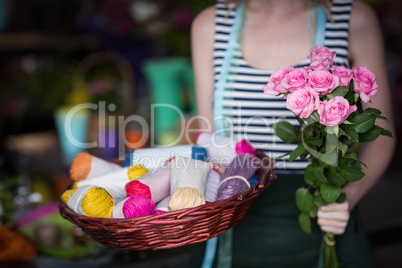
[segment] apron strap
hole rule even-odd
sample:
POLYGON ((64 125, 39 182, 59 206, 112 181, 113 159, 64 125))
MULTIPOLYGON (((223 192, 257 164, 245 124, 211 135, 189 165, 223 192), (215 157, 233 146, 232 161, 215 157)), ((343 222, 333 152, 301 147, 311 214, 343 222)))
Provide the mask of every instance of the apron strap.
MULTIPOLYGON (((213 109, 215 130, 218 136, 228 136, 225 130, 223 111, 223 102, 225 86, 229 73, 234 52, 236 47, 243 23, 245 12, 244 1, 241 0, 238 5, 229 36, 229 39, 223 60, 220 74, 213 95, 213 109)), ((232 260, 232 229, 231 229, 220 235, 218 266, 220 268, 230 268, 232 260)), ((218 236, 211 239, 207 240, 206 245, 202 268, 211 268, 213 264, 218 244, 218 236)))
POLYGON ((214 238, 207 240, 206 245, 204 256, 201 268, 211 268, 213 265, 214 260, 216 252, 218 241, 218 236, 214 237, 214 238))
POLYGON ((320 45, 324 46, 325 41, 326 23, 326 15, 324 10, 321 6, 317 6, 316 11, 316 30, 314 48, 316 45, 320 45))
POLYGON ((223 59, 223 63, 221 69, 220 75, 215 88, 213 96, 213 106, 214 120, 215 130, 217 135, 226 136, 229 133, 225 133, 225 129, 223 111, 223 104, 224 92, 226 83, 229 73, 234 51, 236 47, 243 22, 245 11, 245 9, 243 1, 240 1, 235 14, 234 22, 232 26, 226 51, 223 59))

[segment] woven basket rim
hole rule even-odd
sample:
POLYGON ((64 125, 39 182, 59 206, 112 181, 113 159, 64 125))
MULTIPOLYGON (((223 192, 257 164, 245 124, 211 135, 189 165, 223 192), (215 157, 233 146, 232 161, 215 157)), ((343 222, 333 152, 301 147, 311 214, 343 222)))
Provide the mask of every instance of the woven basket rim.
POLYGON ((153 219, 165 218, 168 216, 178 214, 177 220, 183 217, 198 211, 204 211, 209 208, 213 207, 217 207, 224 203, 228 203, 234 200, 239 200, 239 197, 244 196, 247 192, 257 191, 257 189, 262 189, 269 185, 265 185, 265 184, 275 179, 276 179, 276 175, 270 173, 270 176, 262 179, 254 185, 240 193, 234 195, 226 199, 219 200, 212 202, 207 203, 193 208, 186 208, 173 211, 168 211, 162 214, 156 215, 151 215, 129 218, 105 218, 91 217, 83 215, 78 214, 72 210, 62 201, 61 196, 59 198, 59 204, 58 206, 60 210, 67 211, 79 220, 83 219, 87 222, 92 220, 98 222, 100 221, 105 222, 125 222, 123 223, 133 222, 137 221, 141 219, 146 219, 155 218, 153 219))
MULTIPOLYGON (((201 220, 211 219, 222 215, 226 210, 237 206, 246 205, 248 206, 246 214, 257 196, 259 196, 270 184, 276 177, 273 171, 272 165, 262 172, 262 177, 256 184, 242 192, 234 195, 226 199, 214 201, 200 206, 172 211, 157 215, 151 215, 124 219, 110 218, 102 218, 90 217, 78 214, 72 210, 62 201, 61 196, 59 198, 59 208, 61 216, 82 228, 84 232, 89 233, 94 239, 103 244, 112 247, 123 249, 129 249, 139 250, 135 245, 122 247, 119 243, 119 238, 113 241, 112 237, 116 234, 122 234, 127 232, 127 238, 133 232, 143 229, 146 232, 155 230, 156 234, 152 235, 158 237, 160 230, 156 230, 161 227, 193 224, 194 226, 201 220), (99 238, 104 235, 108 239, 99 238)), ((196 239, 188 239, 188 244, 204 241, 222 233, 233 226, 245 216, 243 212, 241 216, 238 220, 235 215, 231 215, 224 228, 220 227, 218 234, 189 234, 196 236, 196 239)), ((185 245, 186 241, 180 241, 177 237, 174 242, 170 241, 163 241, 163 233, 158 241, 155 237, 149 238, 149 245, 144 246, 140 249, 157 249, 168 248, 185 245), (152 243, 158 244, 153 247, 152 243), (157 240, 157 242, 152 241, 157 240)), ((260 153, 259 157, 270 158, 263 153, 260 153)), ((210 225, 205 228, 211 228, 210 225)))

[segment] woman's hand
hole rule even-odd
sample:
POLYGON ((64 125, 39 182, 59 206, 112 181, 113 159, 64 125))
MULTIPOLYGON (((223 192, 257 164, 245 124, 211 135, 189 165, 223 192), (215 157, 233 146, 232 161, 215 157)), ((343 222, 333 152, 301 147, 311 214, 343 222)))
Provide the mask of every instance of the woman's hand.
POLYGON ((349 209, 349 204, 346 200, 345 202, 340 204, 336 203, 320 207, 318 209, 317 213, 318 223, 322 231, 331 233, 337 235, 344 234, 350 216, 349 209))

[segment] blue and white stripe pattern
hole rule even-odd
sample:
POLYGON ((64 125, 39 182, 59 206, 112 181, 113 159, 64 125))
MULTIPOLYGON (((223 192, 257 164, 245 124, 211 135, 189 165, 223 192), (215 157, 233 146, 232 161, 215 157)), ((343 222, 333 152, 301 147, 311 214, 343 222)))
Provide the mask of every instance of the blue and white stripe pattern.
MULTIPOLYGON (((273 71, 253 68, 243 58, 239 43, 237 42, 223 95, 223 114, 231 120, 233 127, 233 136, 248 139, 256 149, 266 152, 272 159, 289 152, 297 147, 293 144, 286 144, 275 135, 272 127, 272 123, 285 120, 296 126, 298 125, 295 115, 290 111, 286 109, 286 98, 269 96, 263 93, 263 88, 273 71)), ((335 0, 330 11, 333 21, 327 19, 325 30, 324 46, 328 47, 331 51, 336 51, 335 64, 349 67, 348 52, 348 34, 350 13, 353 0, 335 0)), ((215 23, 214 64, 215 86, 219 79, 232 25, 234 23, 235 9, 231 9, 221 1, 218 1, 216 7, 215 23)), ((276 173, 302 173, 309 162, 298 159, 289 163, 286 157, 276 161, 276 173)), ((293 67, 297 68, 310 65, 310 61, 307 57, 304 61, 293 67)))

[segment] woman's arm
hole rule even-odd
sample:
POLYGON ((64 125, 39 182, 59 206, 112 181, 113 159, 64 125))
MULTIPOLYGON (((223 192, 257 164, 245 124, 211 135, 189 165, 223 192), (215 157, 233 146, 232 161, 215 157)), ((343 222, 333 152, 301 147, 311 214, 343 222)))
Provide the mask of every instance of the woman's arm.
POLYGON ((196 94, 198 115, 201 117, 198 119, 200 131, 210 132, 214 132, 213 117, 212 100, 214 85, 213 60, 214 26, 215 6, 203 10, 193 21, 191 31, 192 57, 195 79, 196 94))
MULTIPOLYGON (((364 65, 373 71, 377 78, 379 87, 377 96, 372 99, 372 103, 365 107, 371 106, 381 110, 383 116, 387 117, 388 121, 376 119, 376 124, 390 131, 395 137, 395 131, 393 121, 391 94, 386 71, 384 51, 383 39, 377 18, 372 9, 363 2, 357 1, 353 8, 354 14, 351 21, 350 50, 353 66, 364 65)), ((385 171, 392 158, 396 139, 384 136, 380 136, 379 138, 366 144, 359 156, 362 162, 366 164, 368 168, 363 171, 367 174, 364 178, 357 182, 349 184, 343 189, 348 196, 348 201, 352 209, 363 196, 380 178, 385 171)))
MULTIPOLYGON (((376 124, 390 131, 395 137, 395 132, 393 123, 391 95, 386 72, 383 42, 383 39, 378 21, 376 15, 368 5, 360 1, 355 1, 352 10, 349 39, 349 53, 353 66, 365 65, 376 74, 379 87, 377 96, 372 99, 372 103, 367 105, 379 109, 389 122, 383 120, 377 119, 376 124)), ((360 200, 373 186, 380 178, 385 171, 392 158, 396 139, 384 136, 380 136, 376 141, 369 142, 365 145, 359 155, 359 159, 369 167, 363 170, 366 174, 364 178, 357 182, 347 184, 343 189, 347 197, 347 201, 342 204, 334 204, 319 208, 318 213, 318 222, 322 230, 336 234, 340 234, 344 232, 349 216, 349 211, 353 209, 360 200)))

